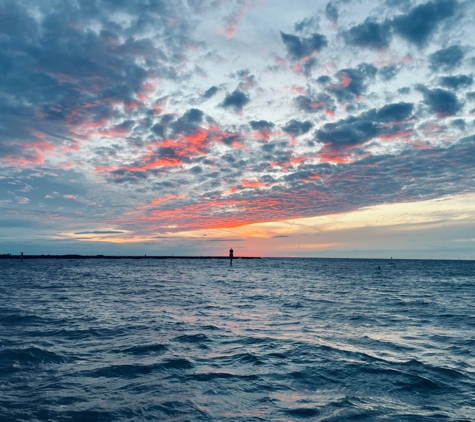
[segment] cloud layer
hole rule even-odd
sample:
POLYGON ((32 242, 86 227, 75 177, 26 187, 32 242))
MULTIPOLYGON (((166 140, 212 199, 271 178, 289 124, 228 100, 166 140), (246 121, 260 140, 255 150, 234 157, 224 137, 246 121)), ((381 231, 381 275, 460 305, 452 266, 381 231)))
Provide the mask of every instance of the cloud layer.
POLYGON ((373 205, 431 199, 473 191, 472 162, 475 155, 475 121, 473 23, 475 4, 455 0, 407 1, 404 8, 398 2, 376 1, 361 3, 350 0, 293 3, 291 14, 288 2, 278 1, 268 4, 253 0, 213 1, 160 0, 45 2, 7 1, 0 3, 0 218, 1 227, 42 228, 46 237, 69 231, 79 237, 110 235, 128 237, 172 236, 176 232, 223 228, 349 211, 373 205))

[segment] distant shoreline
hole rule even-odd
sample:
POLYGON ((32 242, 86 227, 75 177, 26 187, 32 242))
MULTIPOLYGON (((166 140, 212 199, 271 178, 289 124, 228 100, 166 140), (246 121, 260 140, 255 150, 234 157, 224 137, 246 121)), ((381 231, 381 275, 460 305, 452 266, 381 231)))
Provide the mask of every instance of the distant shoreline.
MULTIPOLYGON (((136 255, 90 255, 66 254, 64 255, 23 255, 23 259, 28 260, 41 259, 49 259, 62 260, 70 259, 74 260, 99 259, 122 260, 126 259, 135 260, 148 259, 163 260, 176 259, 197 260, 226 259, 230 259, 229 256, 186 256, 164 255, 157 256, 149 255, 138 256, 136 255)), ((264 257, 267 259, 298 259, 339 260, 355 260, 388 261, 394 263, 398 261, 450 261, 471 262, 475 259, 455 259, 457 258, 449 259, 413 258, 371 258, 349 257, 345 258, 339 257, 264 257)), ((9 259, 18 260, 22 259, 22 255, 4 254, 0 254, 0 260, 5 260, 9 259)), ((249 260, 256 259, 263 259, 263 257, 241 256, 234 256, 232 260, 241 259, 249 260)))
MULTIPOLYGON (((112 256, 102 255, 89 255, 67 254, 65 255, 23 255, 23 257, 20 255, 0 255, 0 259, 230 259, 229 256, 156 256, 149 255, 137 256, 116 255, 112 256)), ((234 256, 232 260, 241 259, 261 259, 261 257, 234 256)))

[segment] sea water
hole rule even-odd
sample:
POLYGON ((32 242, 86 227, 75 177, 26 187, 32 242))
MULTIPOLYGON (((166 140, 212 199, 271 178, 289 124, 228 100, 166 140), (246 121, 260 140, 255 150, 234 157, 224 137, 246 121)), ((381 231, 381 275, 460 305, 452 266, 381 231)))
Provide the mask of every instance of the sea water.
POLYGON ((227 260, 8 260, 0 260, 0 421, 169 421, 374 421, 475 421, 475 261, 448 261, 323 259, 285 259, 235 260, 232 268, 227 260))

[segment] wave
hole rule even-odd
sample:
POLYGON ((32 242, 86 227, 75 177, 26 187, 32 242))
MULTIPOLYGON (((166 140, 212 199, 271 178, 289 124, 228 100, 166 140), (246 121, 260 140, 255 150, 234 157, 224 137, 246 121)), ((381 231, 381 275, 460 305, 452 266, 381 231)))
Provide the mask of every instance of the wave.
POLYGON ((209 337, 202 333, 197 333, 199 334, 194 334, 184 335, 177 337, 173 340, 183 343, 198 343, 209 342, 211 341, 209 337))
POLYGON ((183 358, 170 358, 172 359, 167 359, 161 362, 147 365, 145 364, 133 364, 111 365, 89 371, 85 371, 77 374, 84 377, 98 378, 100 377, 113 378, 134 378, 170 369, 182 370, 191 369, 194 367, 193 363, 187 359, 183 358))
POLYGON ((148 344, 150 345, 146 345, 134 346, 120 350, 120 352, 135 355, 147 355, 152 354, 163 353, 168 350, 167 346, 163 344, 148 344))
POLYGON ((441 420, 457 422, 475 420, 475 362, 473 358, 475 315, 473 304, 475 263, 462 265, 470 270, 457 271, 458 263, 402 261, 382 267, 384 274, 374 278, 375 260, 307 260, 277 259, 244 261, 223 274, 223 261, 180 261, 177 275, 177 261, 127 261, 35 262, 34 273, 24 264, 21 277, 17 276, 18 266, 0 266, 0 419, 33 421, 54 420, 88 421, 141 420, 213 421, 316 420, 324 422, 393 420, 402 421, 441 420))
POLYGON ((72 361, 70 357, 41 348, 32 346, 33 347, 21 348, 8 348, 0 350, 0 368, 4 371, 16 372, 21 370, 24 367, 29 367, 33 365, 62 364, 72 361))

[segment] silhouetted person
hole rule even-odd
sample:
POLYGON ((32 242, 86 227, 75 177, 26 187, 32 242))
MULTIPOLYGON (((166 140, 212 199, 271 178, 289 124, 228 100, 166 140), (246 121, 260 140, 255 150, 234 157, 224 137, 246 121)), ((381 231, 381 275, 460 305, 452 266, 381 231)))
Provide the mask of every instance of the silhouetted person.
POLYGON ((378 266, 378 270, 381 270, 380 266, 378 266))
POLYGON ((23 252, 21 252, 21 263, 23 260, 23 252))
POLYGON ((232 266, 233 254, 233 249, 231 248, 229 252, 230 264, 230 266, 232 266))

